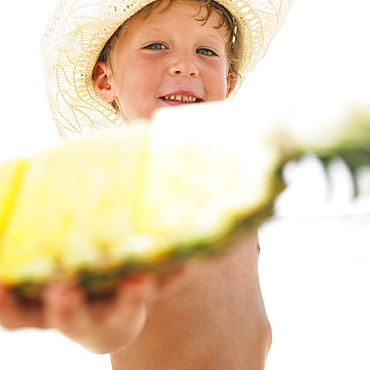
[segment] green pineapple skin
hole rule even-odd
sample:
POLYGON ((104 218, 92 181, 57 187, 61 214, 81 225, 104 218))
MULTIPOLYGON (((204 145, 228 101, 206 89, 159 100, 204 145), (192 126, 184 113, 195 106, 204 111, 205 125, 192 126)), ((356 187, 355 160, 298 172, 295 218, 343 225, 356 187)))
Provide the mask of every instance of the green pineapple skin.
MULTIPOLYGON (((306 135, 296 135, 294 127, 299 127, 300 123, 300 118, 293 118, 294 124, 287 128, 283 124, 280 128, 279 135, 285 139, 280 142, 282 149, 286 154, 285 162, 290 160, 297 161, 308 155, 312 155, 319 159, 326 173, 328 173, 329 164, 335 159, 342 160, 350 172, 354 190, 353 195, 355 197, 359 195, 358 181, 358 176, 361 170, 366 167, 370 167, 370 103, 367 101, 346 101, 335 105, 330 112, 330 119, 323 121, 319 116, 312 119, 312 130, 308 130, 306 135)), ((280 140, 275 140, 276 144, 280 140)), ((312 107, 311 110, 316 111, 312 107)))

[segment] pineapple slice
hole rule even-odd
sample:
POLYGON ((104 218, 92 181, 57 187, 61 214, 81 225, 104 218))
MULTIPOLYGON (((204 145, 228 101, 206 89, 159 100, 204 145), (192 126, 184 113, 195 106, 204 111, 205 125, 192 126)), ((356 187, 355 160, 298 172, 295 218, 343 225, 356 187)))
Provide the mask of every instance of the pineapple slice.
MULTIPOLYGON (((20 295, 36 300, 45 285, 60 278, 79 282, 89 294, 101 294, 113 289, 119 278, 126 275, 150 271, 158 273, 169 271, 190 258, 196 258, 214 254, 232 244, 233 239, 244 233, 255 232, 260 220, 271 214, 272 190, 275 186, 274 167, 279 164, 274 153, 253 140, 239 139, 221 122, 216 124, 209 121, 201 125, 192 124, 182 127, 166 117, 161 117, 150 125, 139 123, 128 128, 125 133, 65 144, 44 150, 27 160, 18 191, 8 188, 6 200, 12 199, 12 212, 0 234, 0 282, 14 288, 20 295), (248 154, 252 151, 257 152, 258 162, 248 154), (251 182, 250 173, 254 174, 251 182)), ((4 170, 0 181, 6 180, 12 172, 4 170)))
POLYGON ((341 123, 329 129, 320 123, 303 135, 299 123, 303 115, 297 114, 280 120, 274 125, 262 126, 260 117, 248 122, 230 114, 230 110, 219 104, 204 104, 199 107, 164 111, 157 115, 152 122, 137 122, 121 134, 84 140, 47 149, 26 160, 17 160, 0 165, 0 183, 4 185, 0 194, 0 281, 23 297, 37 300, 45 284, 61 279, 75 281, 82 285, 88 294, 97 295, 113 291, 119 279, 128 275, 143 272, 163 273, 170 270, 187 260, 216 254, 232 246, 235 239, 257 230, 261 223, 273 213, 274 201, 285 186, 282 175, 283 166, 290 160, 297 160, 307 153, 316 153, 325 163, 335 156, 343 157, 354 173, 362 166, 370 164, 370 116, 368 106, 359 106, 336 115, 334 121, 341 123))

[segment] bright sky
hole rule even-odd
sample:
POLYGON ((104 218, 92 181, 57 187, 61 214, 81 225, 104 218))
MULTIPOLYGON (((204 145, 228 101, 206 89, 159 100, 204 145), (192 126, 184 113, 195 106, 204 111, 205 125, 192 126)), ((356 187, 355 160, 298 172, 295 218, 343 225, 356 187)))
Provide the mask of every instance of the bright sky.
MULTIPOLYGON (((274 341, 267 370, 325 370, 329 369, 346 370, 350 369, 363 370, 370 368, 369 350, 370 308, 367 298, 370 286, 370 258, 369 211, 366 217, 352 217, 308 219, 302 217, 295 219, 290 218, 273 221, 261 230, 262 253, 261 258, 261 279, 267 310, 274 328, 274 341)), ((369 0, 296 0, 290 15, 266 57, 249 77, 236 99, 244 104, 251 96, 260 97, 265 106, 289 106, 319 95, 326 102, 345 96, 352 98, 370 98, 370 51, 369 47, 370 23, 368 19, 370 8, 369 0)), ((40 42, 43 31, 57 0, 8 0, 1 5, 0 20, 2 55, 0 60, 1 80, 0 162, 18 156, 27 156, 42 148, 59 142, 44 95, 42 63, 40 53, 40 42)), ((51 356, 58 356, 59 350, 75 356, 72 361, 67 355, 54 369, 109 369, 108 361, 88 354, 51 332, 49 338, 39 333, 7 334, 0 332, 0 367, 9 370, 29 367, 33 363, 39 369, 50 369, 51 356), (39 358, 41 348, 48 349, 50 355, 39 358)), ((317 168, 309 164, 302 175, 297 176, 296 185, 280 206, 282 215, 312 215, 313 209, 322 214, 320 204, 325 207, 324 186, 317 168)), ((361 210, 368 209, 369 203, 363 199, 361 210)), ((346 190, 339 191, 347 201, 346 190)))

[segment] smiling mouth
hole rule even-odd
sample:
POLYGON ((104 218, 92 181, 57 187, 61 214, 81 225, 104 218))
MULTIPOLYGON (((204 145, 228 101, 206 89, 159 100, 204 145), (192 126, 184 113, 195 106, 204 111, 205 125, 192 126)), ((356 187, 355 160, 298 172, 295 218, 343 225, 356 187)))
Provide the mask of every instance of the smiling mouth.
POLYGON ((171 101, 173 101, 185 103, 197 103, 202 102, 202 100, 195 97, 196 96, 188 95, 167 95, 169 96, 165 96, 161 97, 162 100, 171 101))

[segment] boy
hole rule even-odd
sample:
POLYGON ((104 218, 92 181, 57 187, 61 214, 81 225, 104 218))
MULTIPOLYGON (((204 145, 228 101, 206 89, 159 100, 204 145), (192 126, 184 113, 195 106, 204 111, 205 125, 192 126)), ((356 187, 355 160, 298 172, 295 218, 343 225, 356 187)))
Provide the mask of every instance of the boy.
MULTIPOLYGON (((48 95, 61 136, 67 140, 108 132, 122 126, 118 113, 127 125, 139 118, 150 118, 157 108, 226 99, 233 93, 240 78, 255 65, 262 56, 273 34, 280 25, 290 2, 271 1, 225 2, 224 7, 213 1, 164 0, 142 4, 110 0, 97 2, 89 1, 77 9, 72 9, 82 1, 60 1, 57 15, 51 23, 45 41, 44 54, 46 62, 48 95), (85 13, 94 18, 94 22, 78 27, 75 16, 85 13), (64 39, 61 30, 70 29, 72 24, 75 28, 72 40, 64 39), (263 38, 256 42, 257 33, 263 38), (93 36, 85 38, 89 31, 93 36), (103 19, 99 25, 98 16, 103 19)), ((258 280, 258 249, 257 235, 244 240, 240 240, 230 254, 207 262, 191 264, 173 274, 159 278, 143 276, 123 281, 115 297, 107 301, 85 302, 82 290, 75 286, 60 284, 51 286, 45 293, 42 307, 26 307, 12 301, 5 289, 0 289, 0 322, 7 328, 33 327, 58 329, 70 338, 96 353, 111 353, 113 369, 263 369, 271 341, 271 331, 264 307, 258 280)))

